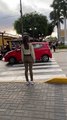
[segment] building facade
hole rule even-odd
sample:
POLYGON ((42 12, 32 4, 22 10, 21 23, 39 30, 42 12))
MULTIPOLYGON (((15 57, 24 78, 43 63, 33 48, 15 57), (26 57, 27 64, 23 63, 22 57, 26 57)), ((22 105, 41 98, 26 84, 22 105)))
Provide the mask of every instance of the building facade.
MULTIPOLYGON (((61 37, 61 42, 65 44, 66 42, 67 44, 67 38, 65 42, 65 36, 64 38, 65 34, 64 36, 64 30, 62 28, 60 33, 61 37)), ((66 30, 66 34, 67 36, 67 32, 66 30)))
POLYGON ((1 32, 0 33, 0 48, 5 46, 7 43, 8 41, 11 47, 11 41, 15 41, 13 40, 17 39, 17 36, 16 36, 9 34, 5 34, 1 32))

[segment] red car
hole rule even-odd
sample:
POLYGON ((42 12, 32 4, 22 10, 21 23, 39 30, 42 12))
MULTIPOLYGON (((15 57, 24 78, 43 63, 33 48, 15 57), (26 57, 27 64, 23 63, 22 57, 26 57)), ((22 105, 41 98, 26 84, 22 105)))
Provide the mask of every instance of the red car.
MULTIPOLYGON (((48 43, 46 42, 33 42, 32 44, 34 48, 35 53, 36 61, 39 61, 48 62, 50 57, 51 58, 52 58, 52 54, 48 43)), ((16 63, 17 62, 21 62, 22 61, 21 58, 21 50, 19 49, 14 49, 16 50, 11 50, 11 51, 6 53, 2 60, 6 62, 8 62, 12 64, 16 63)))

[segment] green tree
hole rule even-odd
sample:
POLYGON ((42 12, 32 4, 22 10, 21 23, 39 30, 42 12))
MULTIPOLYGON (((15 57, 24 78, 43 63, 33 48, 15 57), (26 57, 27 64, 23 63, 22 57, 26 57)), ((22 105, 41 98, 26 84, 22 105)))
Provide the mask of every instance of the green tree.
MULTIPOLYGON (((32 37, 39 38, 39 34, 41 36, 45 36, 49 35, 53 32, 53 28, 52 24, 48 22, 47 17, 42 15, 43 14, 31 13, 29 14, 27 14, 23 15, 23 20, 22 18, 23 22, 22 20, 23 24, 23 32, 25 32, 30 33, 28 34, 32 37)), ((14 22, 14 27, 17 33, 20 34, 21 34, 21 25, 20 18, 14 22)))
POLYGON ((58 40, 60 40, 60 23, 63 23, 63 19, 61 11, 61 1, 63 0, 54 0, 51 6, 53 8, 53 12, 52 10, 50 14, 50 19, 52 20, 52 24, 55 26, 57 26, 58 40))

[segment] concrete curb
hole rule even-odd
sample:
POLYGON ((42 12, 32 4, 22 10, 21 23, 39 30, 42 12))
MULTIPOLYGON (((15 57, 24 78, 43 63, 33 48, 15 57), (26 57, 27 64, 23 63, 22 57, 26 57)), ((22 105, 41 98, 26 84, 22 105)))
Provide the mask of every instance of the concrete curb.
POLYGON ((51 83, 56 84, 67 84, 67 77, 62 77, 64 78, 60 77, 62 78, 53 78, 46 81, 44 82, 47 83, 53 84, 51 83))

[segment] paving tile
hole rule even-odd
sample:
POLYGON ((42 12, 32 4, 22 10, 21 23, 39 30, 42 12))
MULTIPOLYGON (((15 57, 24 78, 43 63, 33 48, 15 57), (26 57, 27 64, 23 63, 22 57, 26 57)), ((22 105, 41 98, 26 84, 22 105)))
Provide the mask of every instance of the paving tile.
POLYGON ((17 82, 19 83, 13 82, 15 83, 11 82, 10 83, 8 82, 4 83, 4 82, 2 83, 1 81, 0 86, 0 119, 3 120, 60 120, 64 119, 62 120, 67 120, 67 93, 66 95, 67 91, 67 85, 58 85, 52 84, 36 83, 32 86, 28 86, 24 83, 17 82))

